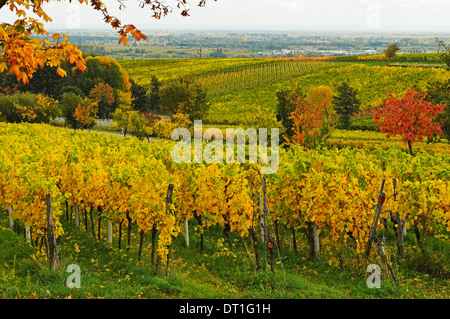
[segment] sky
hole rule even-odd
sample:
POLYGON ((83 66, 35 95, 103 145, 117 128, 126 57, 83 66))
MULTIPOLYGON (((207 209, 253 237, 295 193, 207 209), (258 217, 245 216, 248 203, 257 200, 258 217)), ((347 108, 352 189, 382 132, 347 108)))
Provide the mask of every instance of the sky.
MULTIPOLYGON (((175 6, 173 12, 160 20, 152 19, 149 8, 140 9, 138 0, 122 0, 126 7, 118 11, 119 4, 117 0, 104 0, 110 14, 114 14, 125 24, 133 24, 141 30, 164 29, 176 29, 247 30, 277 31, 281 30, 304 31, 351 31, 374 32, 394 31, 413 32, 427 31, 450 33, 450 0, 444 0, 216 0, 207 0, 206 7, 201 8, 195 7, 199 0, 187 0, 191 8, 189 17, 181 17, 180 12, 175 6)), ((47 25, 47 29, 88 29, 97 28, 108 29, 107 25, 103 23, 101 13, 94 10, 89 6, 72 3, 51 1, 43 7, 49 15, 53 18, 53 22, 47 25)), ((3 8, 0 12, 0 22, 7 21, 13 21, 14 15, 9 12, 7 8, 3 8)), ((164 0, 169 4, 174 4, 175 0, 164 0)))

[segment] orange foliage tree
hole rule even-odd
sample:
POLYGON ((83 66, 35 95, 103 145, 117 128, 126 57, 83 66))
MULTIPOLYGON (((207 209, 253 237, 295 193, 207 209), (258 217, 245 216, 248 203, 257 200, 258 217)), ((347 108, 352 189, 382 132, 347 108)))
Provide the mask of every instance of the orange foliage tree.
MULTIPOLYGON (((46 64, 57 68, 57 73, 63 77, 67 74, 60 66, 61 61, 67 60, 81 70, 85 69, 85 61, 82 56, 82 52, 69 42, 67 35, 56 33, 51 35, 44 29, 44 24, 52 21, 51 17, 44 11, 43 6, 51 0, 0 0, 0 10, 10 10, 18 17, 13 24, 4 22, 0 24, 0 73, 6 70, 11 74, 15 74, 18 80, 27 84, 35 71, 46 64), (51 41, 45 38, 39 38, 35 36, 50 36, 51 41), (38 18, 30 17, 31 13, 38 18)), ((130 36, 137 40, 146 39, 145 35, 132 24, 123 24, 117 17, 110 15, 104 3, 99 0, 78 0, 80 4, 85 4, 102 13, 104 22, 110 25, 120 36, 119 43, 127 44, 130 36)), ((171 6, 164 1, 156 0, 143 0, 139 4, 141 8, 148 7, 153 13, 152 17, 159 19, 172 11, 171 6)), ((186 0, 174 0, 176 5, 181 11, 181 16, 189 16, 186 0)), ((198 6, 204 6, 207 0, 199 0, 198 6)), ((122 1, 118 0, 119 10, 123 7, 122 1)))
POLYGON ((89 129, 93 127, 96 123, 98 116, 98 101, 92 101, 86 97, 78 104, 73 115, 76 120, 81 124, 81 129, 89 129))
POLYGON ((422 141, 425 136, 431 138, 435 135, 442 136, 442 130, 439 123, 434 122, 438 114, 443 114, 446 104, 434 104, 425 100, 427 96, 426 92, 422 94, 412 89, 408 89, 406 94, 401 98, 396 98, 388 91, 389 100, 384 99, 384 105, 377 110, 375 114, 375 122, 379 127, 381 132, 386 132, 388 137, 397 135, 401 135, 403 142, 407 143, 411 155, 413 157, 412 144, 417 141, 422 141))
POLYGON ((293 134, 291 139, 285 136, 284 137, 288 144, 299 144, 311 148, 316 147, 329 134, 329 123, 327 117, 327 115, 329 104, 326 98, 320 102, 310 98, 304 98, 294 92, 294 97, 293 101, 295 108, 293 112, 291 112, 289 118, 293 122, 291 129, 293 134))

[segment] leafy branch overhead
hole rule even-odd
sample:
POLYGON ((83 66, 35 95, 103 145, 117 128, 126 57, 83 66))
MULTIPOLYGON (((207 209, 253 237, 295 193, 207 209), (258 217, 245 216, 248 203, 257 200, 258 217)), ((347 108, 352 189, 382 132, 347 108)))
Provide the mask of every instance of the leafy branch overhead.
MULTIPOLYGON (((45 65, 57 67, 57 72, 61 77, 66 75, 65 71, 60 67, 62 61, 67 60, 82 72, 86 68, 82 53, 77 47, 70 43, 67 35, 56 33, 51 35, 52 41, 35 37, 38 36, 50 36, 49 32, 45 29, 44 24, 52 21, 51 17, 44 11, 43 6, 51 0, 0 0, 0 10, 11 10, 17 17, 14 23, 0 22, 0 73, 6 71, 17 76, 17 80, 27 84, 35 71, 45 65), (37 19, 30 16, 32 13, 37 19)), ((79 4, 84 4, 102 13, 104 22, 110 25, 120 35, 119 42, 127 45, 130 36, 138 41, 147 37, 133 24, 123 24, 118 17, 109 14, 108 10, 103 1, 97 0, 78 0, 79 4)), ((141 9, 148 8, 152 14, 151 17, 158 19, 172 12, 173 8, 164 1, 156 0, 143 0, 139 5, 141 9)), ((174 0, 174 6, 181 10, 181 16, 189 16, 189 8, 186 0, 174 0)), ((198 6, 202 7, 206 5, 206 0, 198 0, 198 6)), ((118 0, 119 10, 126 7, 122 1, 118 0)))

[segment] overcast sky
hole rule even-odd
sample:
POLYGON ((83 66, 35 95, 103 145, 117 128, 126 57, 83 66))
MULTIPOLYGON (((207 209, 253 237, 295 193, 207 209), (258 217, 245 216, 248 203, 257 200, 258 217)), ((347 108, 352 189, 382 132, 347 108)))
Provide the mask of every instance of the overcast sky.
MULTIPOLYGON (((207 0, 207 7, 201 8, 194 6, 199 0, 187 0, 193 6, 190 12, 191 16, 186 18, 181 17, 178 9, 174 8, 174 12, 160 20, 152 19, 149 8, 139 9, 137 0, 129 0, 123 1, 128 7, 119 11, 117 0, 106 0, 107 7, 111 14, 116 14, 124 24, 130 23, 142 30, 169 28, 193 29, 197 28, 210 29, 242 29, 247 28, 265 30, 320 30, 334 31, 351 30, 375 32, 382 31, 430 31, 450 33, 450 0, 220 0, 215 1, 207 0)), ((53 18, 53 22, 46 27, 49 29, 70 29, 107 28, 102 19, 102 15, 86 5, 53 2, 44 6, 47 13, 53 18)), ((6 7, 0 11, 1 21, 11 21, 13 16, 6 7)), ((174 0, 166 0, 166 3, 174 3, 174 0)))

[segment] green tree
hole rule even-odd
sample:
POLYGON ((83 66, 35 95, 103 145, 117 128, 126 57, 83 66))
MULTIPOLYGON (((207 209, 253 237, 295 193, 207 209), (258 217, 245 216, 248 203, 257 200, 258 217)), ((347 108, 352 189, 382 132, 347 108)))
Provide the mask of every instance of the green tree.
POLYGON ((161 83, 156 76, 152 76, 150 87, 149 104, 149 109, 154 112, 156 112, 160 111, 161 104, 160 93, 160 89, 162 85, 161 83))
POLYGON ((276 93, 277 99, 276 116, 277 120, 281 122, 285 130, 286 136, 290 138, 293 136, 293 132, 291 129, 293 126, 293 121, 291 117, 291 113, 296 109, 296 100, 299 98, 305 98, 304 93, 297 90, 282 89, 276 93))
POLYGON ((427 100, 435 104, 446 104, 446 108, 442 114, 437 115, 436 122, 441 123, 441 128, 443 132, 443 136, 450 141, 450 84, 450 80, 447 80, 443 82, 437 82, 430 85, 427 92, 428 93, 427 100))
POLYGON ((66 123, 66 124, 75 129, 77 129, 81 128, 81 124, 76 118, 74 115, 78 105, 81 105, 83 101, 83 97, 76 95, 72 93, 64 93, 61 98, 60 103, 60 104, 62 108, 62 114, 65 119, 66 123))
MULTIPOLYGON (((133 80, 130 80, 131 85, 132 105, 133 109, 134 109, 142 113, 147 112, 150 108, 150 101, 151 103, 150 97, 146 88, 138 84, 133 80)), ((159 94, 158 97, 159 99, 159 94)))
POLYGON ((446 64, 450 71, 450 47, 448 47, 444 41, 436 37, 436 40, 438 44, 438 48, 441 50, 442 49, 441 57, 441 61, 446 64))
POLYGON ((182 79, 168 84, 161 88, 160 95, 162 108, 172 114, 182 113, 188 114, 191 121, 203 119, 208 113, 210 105, 207 99, 207 92, 200 84, 194 83, 189 80, 182 79))
POLYGON ((359 111, 361 103, 357 96, 358 93, 356 89, 352 88, 348 83, 344 82, 337 89, 337 94, 333 98, 334 109, 339 118, 339 121, 343 124, 344 128, 348 128, 350 125, 351 117, 359 111))
POLYGON ((113 88, 109 85, 104 83, 99 83, 89 92, 89 98, 94 101, 98 102, 98 116, 101 118, 109 118, 114 110, 114 104, 116 100, 114 94, 113 88))

